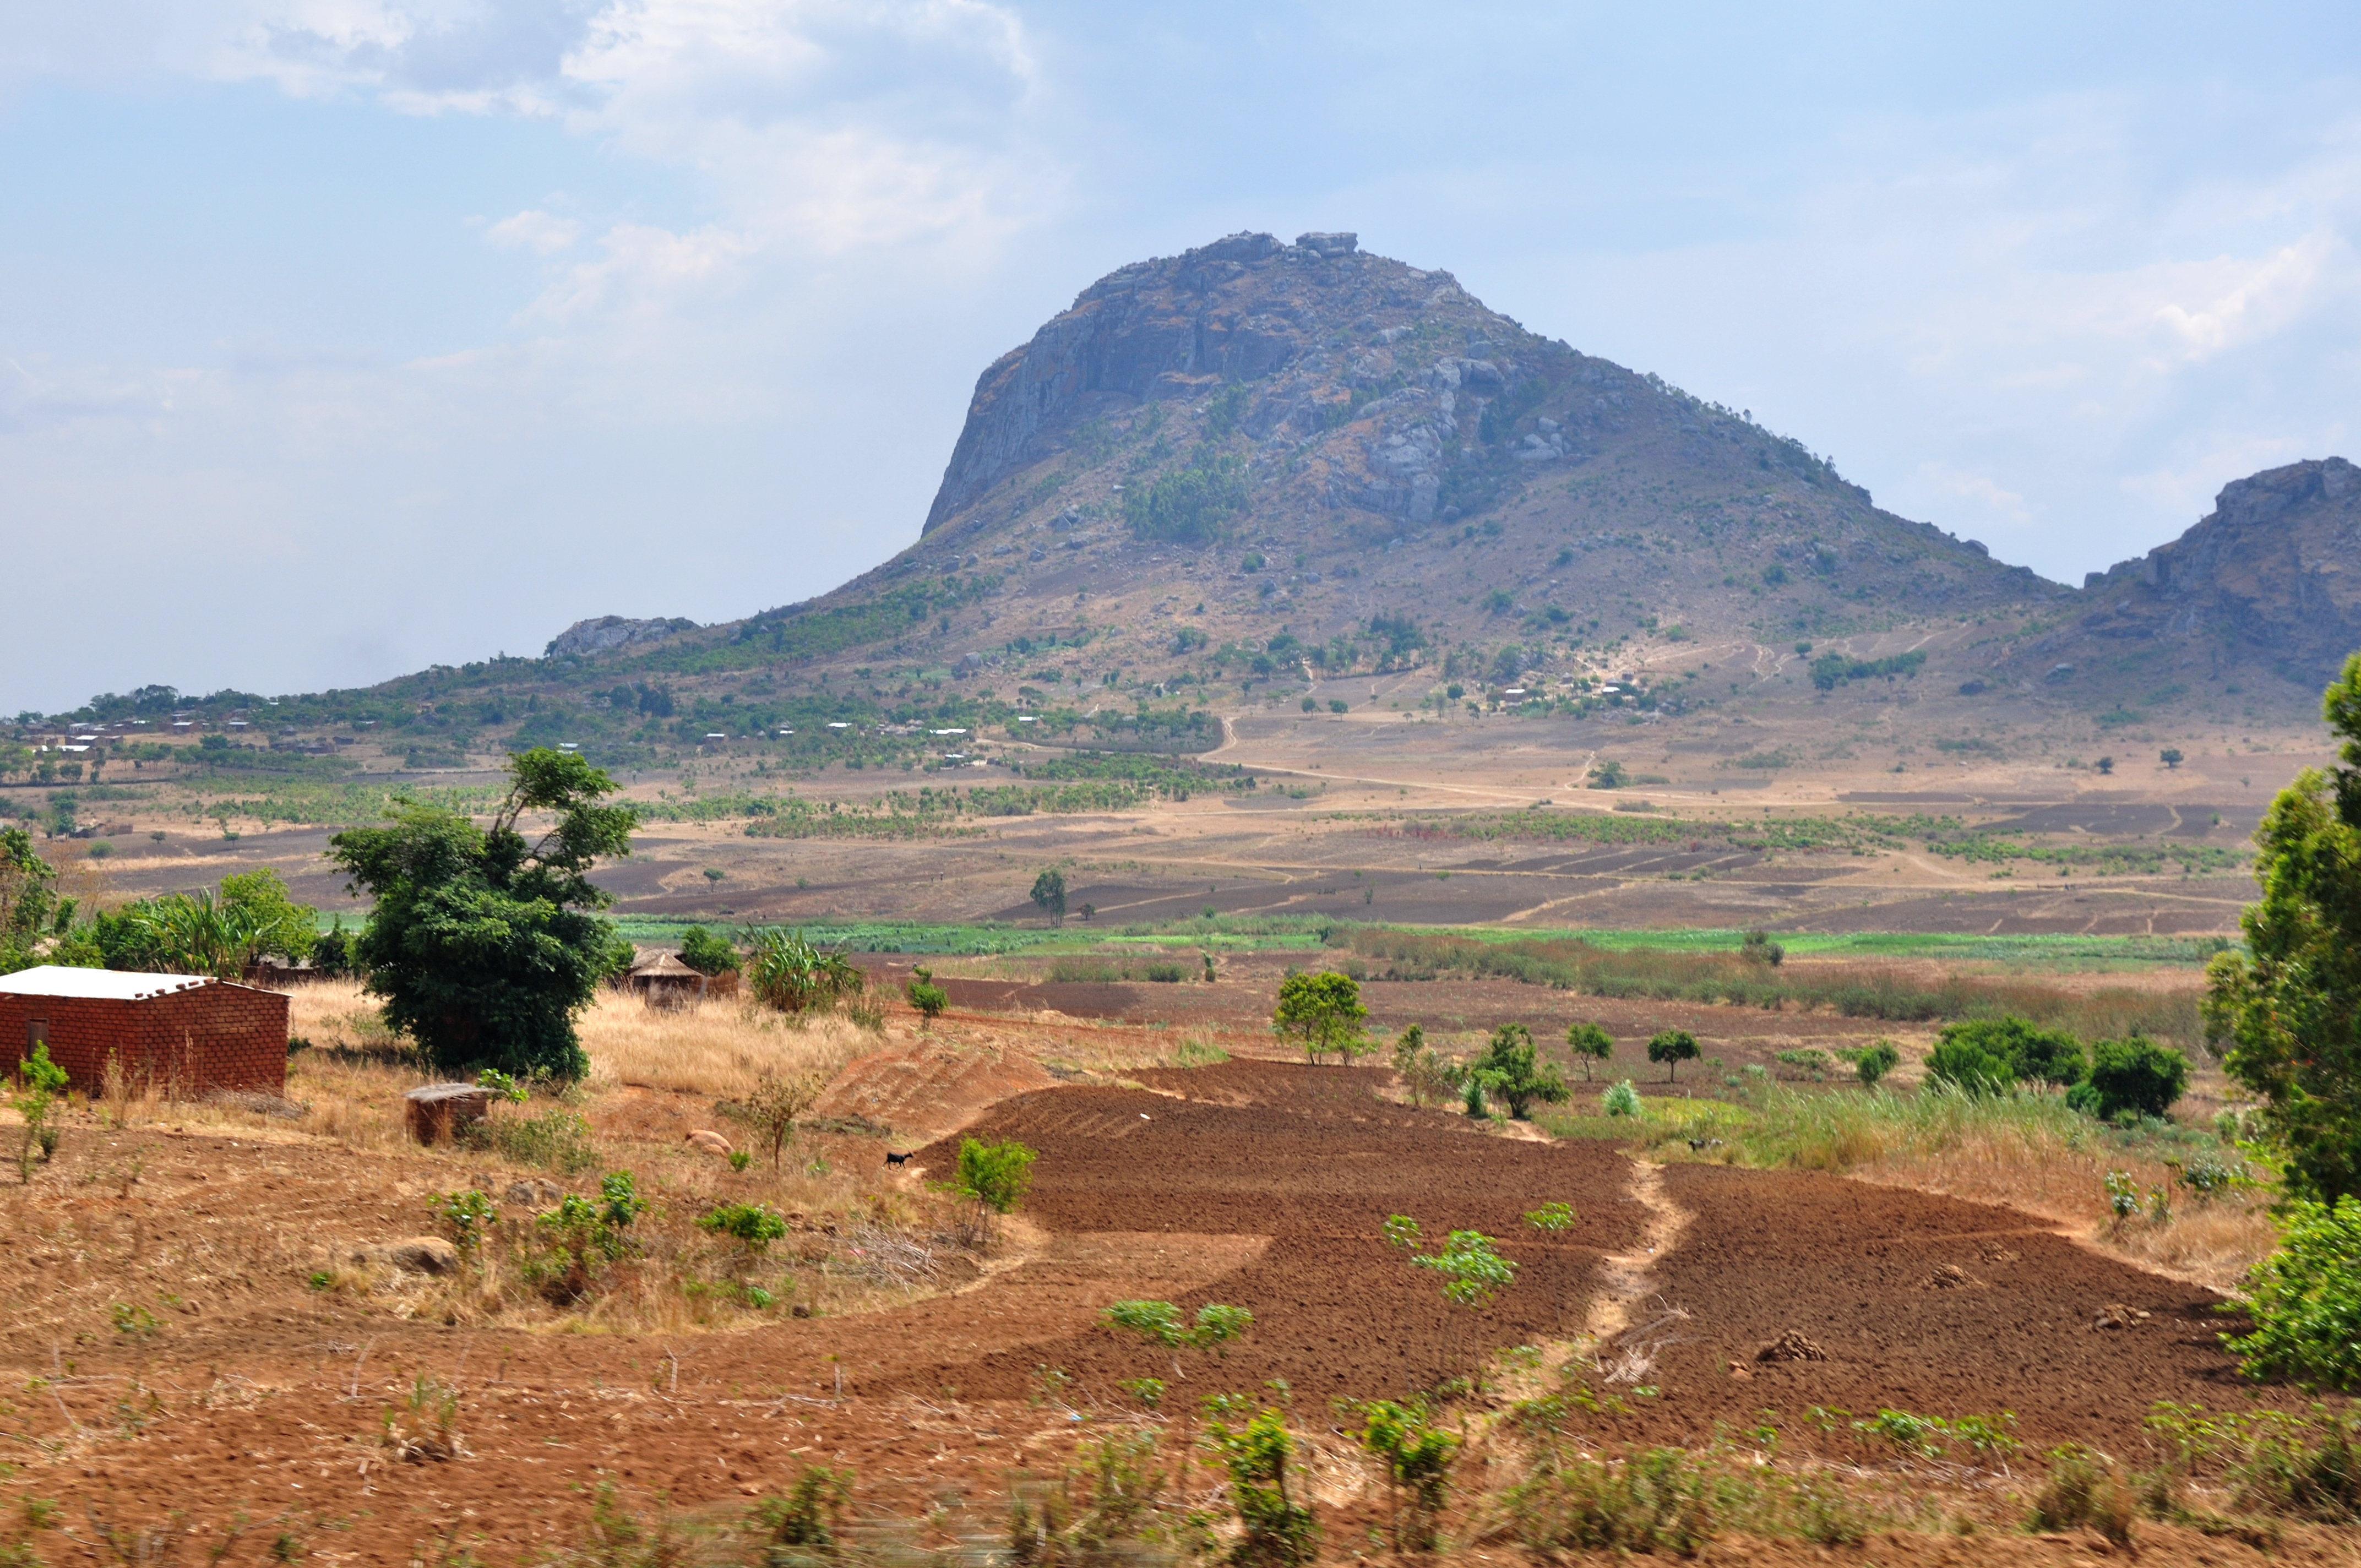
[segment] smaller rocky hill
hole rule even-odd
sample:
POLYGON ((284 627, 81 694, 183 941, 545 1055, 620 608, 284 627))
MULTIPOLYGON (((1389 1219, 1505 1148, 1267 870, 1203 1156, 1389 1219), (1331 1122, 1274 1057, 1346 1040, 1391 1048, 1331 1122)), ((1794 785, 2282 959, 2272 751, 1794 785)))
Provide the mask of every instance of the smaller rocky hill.
POLYGON ((2134 688, 2261 681, 2277 692, 2311 701, 2361 644, 2361 471, 2341 456, 2297 463, 2234 481, 2220 490, 2214 510, 2178 539, 2088 578, 2079 614, 2019 650, 2012 663, 2025 674, 2065 694, 2131 699, 2134 688))

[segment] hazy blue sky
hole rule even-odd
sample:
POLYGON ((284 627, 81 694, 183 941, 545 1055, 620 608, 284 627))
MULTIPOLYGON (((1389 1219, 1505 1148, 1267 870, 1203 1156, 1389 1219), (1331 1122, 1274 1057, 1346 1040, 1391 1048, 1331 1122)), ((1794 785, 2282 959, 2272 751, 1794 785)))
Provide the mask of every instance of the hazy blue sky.
POLYGON ((16 587, 0 630, 0 710, 57 707, 143 682, 304 690, 543 643, 575 618, 603 613, 725 619, 818 593, 915 538, 981 367, 1115 266, 1242 229, 1356 228, 1368 248, 1438 268, 1526 325, 1737 406, 1834 458, 1889 508, 1986 541, 1997 555, 2069 581, 2179 533, 2229 478, 2305 455, 2350 455, 2361 369, 2361 8, 2348 5, 1821 6, 1776 19, 1756 5, 999 3, 976 0, 0 0, 0 532, 16 587))

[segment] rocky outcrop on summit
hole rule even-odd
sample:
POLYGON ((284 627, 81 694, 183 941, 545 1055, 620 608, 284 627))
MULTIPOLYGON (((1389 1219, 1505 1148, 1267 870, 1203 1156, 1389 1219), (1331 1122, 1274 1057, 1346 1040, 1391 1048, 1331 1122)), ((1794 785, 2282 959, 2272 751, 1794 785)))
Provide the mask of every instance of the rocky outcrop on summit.
POLYGON ((2086 581, 2095 605, 2070 627, 2039 645, 2040 655, 2072 657, 2071 642, 2089 637, 2119 654, 2143 647, 2175 657, 2175 667, 2202 668, 2210 676, 2257 656, 2290 678, 2315 687, 2335 675, 2346 656, 2361 645, 2361 470, 2340 456, 2301 462, 2232 482, 2219 492, 2214 510, 2180 538, 2086 581))
POLYGON ((1071 307, 1041 327, 1029 343, 997 358, 980 378, 966 422, 922 532, 930 532, 988 489, 1001 475, 1051 451, 1048 439, 1060 422, 1091 412, 1090 404, 1192 396, 1224 380, 1255 380, 1296 359, 1312 341, 1302 313, 1249 313, 1222 295, 1221 285, 1275 258, 1314 264, 1350 255, 1352 236, 1308 234, 1299 247, 1287 247, 1269 235, 1240 233, 1181 255, 1128 265, 1084 290, 1071 307))
POLYGON ((546 645, 544 657, 580 657, 647 644, 681 631, 696 629, 697 623, 685 618, 634 620, 610 615, 577 621, 546 645))

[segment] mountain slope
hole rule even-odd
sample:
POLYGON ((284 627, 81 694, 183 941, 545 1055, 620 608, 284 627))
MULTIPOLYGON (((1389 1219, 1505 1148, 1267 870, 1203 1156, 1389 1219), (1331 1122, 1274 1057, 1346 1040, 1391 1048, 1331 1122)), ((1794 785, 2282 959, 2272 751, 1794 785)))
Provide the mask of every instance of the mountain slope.
POLYGON ((2081 610, 2070 621, 2026 646, 2015 661, 2026 672, 2066 691, 2129 698, 2140 686, 2278 678, 2312 699, 2361 642, 2361 470, 2334 456, 2264 471, 2224 487, 2213 510, 2177 540, 2089 578, 2081 610))

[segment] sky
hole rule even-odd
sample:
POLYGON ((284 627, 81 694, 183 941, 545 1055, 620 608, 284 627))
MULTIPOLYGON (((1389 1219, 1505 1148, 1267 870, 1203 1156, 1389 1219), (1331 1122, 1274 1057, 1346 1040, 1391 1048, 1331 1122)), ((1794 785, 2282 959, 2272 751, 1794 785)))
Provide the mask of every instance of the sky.
POLYGON ((0 712, 54 711, 135 685, 301 692, 542 646, 574 620, 608 613, 723 620, 823 592, 915 540, 982 368, 1112 269, 1241 230, 1353 229, 1366 248, 1438 269, 1524 325, 1737 408, 1828 456, 1881 503, 2069 583, 2180 534, 2230 479, 2299 458, 2361 455, 2361 7, 2324 5, 1657 5, 1046 0, 0 0, 0 551, 16 587, 0 627, 0 712))

